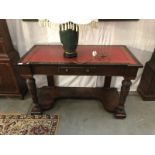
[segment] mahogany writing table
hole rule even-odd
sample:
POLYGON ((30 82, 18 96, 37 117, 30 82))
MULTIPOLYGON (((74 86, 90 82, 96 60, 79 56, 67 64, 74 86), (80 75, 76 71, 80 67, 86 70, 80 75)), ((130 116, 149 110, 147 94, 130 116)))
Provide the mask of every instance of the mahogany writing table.
POLYGON ((113 113, 116 118, 126 118, 125 106, 124 106, 126 98, 129 92, 131 84, 131 80, 135 79, 137 74, 138 69, 143 66, 139 62, 130 52, 126 46, 120 45, 110 45, 106 46, 102 45, 79 45, 76 50, 78 55, 76 58, 66 58, 63 56, 64 52, 61 45, 36 45, 24 56, 23 56, 18 64, 20 73, 27 81, 28 88, 33 100, 34 106, 32 109, 31 114, 41 114, 45 110, 51 108, 53 104, 55 99, 62 98, 92 98, 101 100, 105 109, 113 113), (73 87, 58 87, 54 85, 54 75, 87 75, 92 76, 98 75, 105 76, 105 82, 103 88, 95 88, 73 87), (45 86, 39 89, 38 90, 33 75, 47 75, 48 86, 45 86), (122 84, 120 93, 118 93, 117 88, 110 88, 111 80, 112 76, 120 76, 124 77, 122 84), (97 56, 93 57, 92 55, 92 51, 97 51, 97 56))

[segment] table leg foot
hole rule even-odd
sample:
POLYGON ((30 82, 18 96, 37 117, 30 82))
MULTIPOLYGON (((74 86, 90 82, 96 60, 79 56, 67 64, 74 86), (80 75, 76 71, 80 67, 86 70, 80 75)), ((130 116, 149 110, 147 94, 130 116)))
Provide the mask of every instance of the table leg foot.
POLYGON ((43 110, 48 110, 54 108, 55 102, 54 100, 50 100, 48 101, 40 102, 41 104, 40 105, 42 110, 45 111, 43 110))
POLYGON ((41 115, 42 113, 42 109, 38 106, 35 105, 32 109, 31 111, 31 115, 41 115))
POLYGON ((114 117, 118 119, 122 119, 126 118, 126 114, 124 106, 119 106, 115 109, 114 113, 114 117))
POLYGON ((120 90, 119 104, 116 108, 114 114, 115 118, 121 119, 126 118, 125 106, 125 102, 129 92, 131 84, 132 84, 130 78, 128 78, 124 77, 124 80, 122 81, 121 92, 120 90))

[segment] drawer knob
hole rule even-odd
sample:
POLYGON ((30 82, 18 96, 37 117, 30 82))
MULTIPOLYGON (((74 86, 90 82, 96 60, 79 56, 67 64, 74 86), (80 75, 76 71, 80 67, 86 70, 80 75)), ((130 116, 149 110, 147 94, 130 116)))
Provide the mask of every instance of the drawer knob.
POLYGON ((70 70, 67 68, 64 70, 67 72, 70 70))
POLYGON ((88 69, 86 69, 86 72, 89 73, 91 71, 88 69))

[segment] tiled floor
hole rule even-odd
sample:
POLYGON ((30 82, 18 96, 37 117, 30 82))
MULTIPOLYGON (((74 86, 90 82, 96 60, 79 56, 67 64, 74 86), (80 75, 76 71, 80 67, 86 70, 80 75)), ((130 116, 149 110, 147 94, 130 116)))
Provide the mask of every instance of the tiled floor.
MULTIPOLYGON (((58 129, 56 134, 67 135, 73 134, 76 135, 82 134, 83 135, 87 134, 92 135, 101 134, 106 135, 117 134, 130 134, 128 135, 137 134, 155 134, 155 122, 154 124, 155 116, 155 101, 149 101, 145 102, 137 95, 129 95, 127 99, 126 104, 127 118, 123 120, 118 120, 114 118, 112 114, 109 113, 104 110, 102 105, 99 101, 93 100, 74 100, 72 99, 58 100, 54 108, 43 113, 57 114, 60 116, 60 120, 58 129)), ((31 98, 28 94, 24 100, 17 98, 10 98, 0 97, 0 113, 23 113, 25 114, 30 113, 32 106, 32 102, 31 98)))

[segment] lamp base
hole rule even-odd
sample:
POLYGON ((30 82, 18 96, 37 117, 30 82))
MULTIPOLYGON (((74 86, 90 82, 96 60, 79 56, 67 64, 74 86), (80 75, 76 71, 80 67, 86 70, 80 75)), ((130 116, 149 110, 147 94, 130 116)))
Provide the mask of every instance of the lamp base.
POLYGON ((75 52, 69 53, 71 52, 64 52, 64 57, 69 58, 77 57, 77 53, 75 52))

